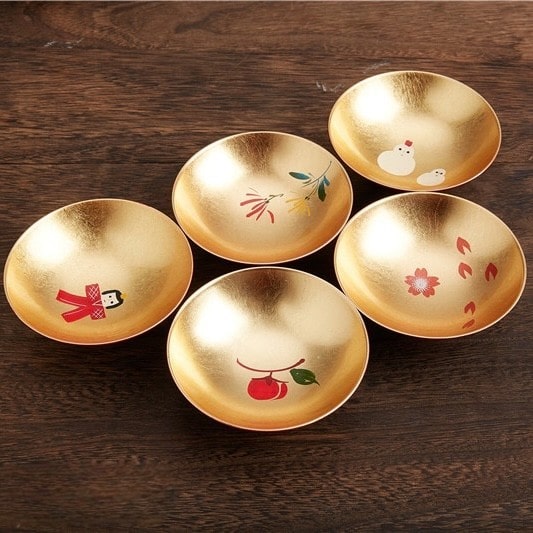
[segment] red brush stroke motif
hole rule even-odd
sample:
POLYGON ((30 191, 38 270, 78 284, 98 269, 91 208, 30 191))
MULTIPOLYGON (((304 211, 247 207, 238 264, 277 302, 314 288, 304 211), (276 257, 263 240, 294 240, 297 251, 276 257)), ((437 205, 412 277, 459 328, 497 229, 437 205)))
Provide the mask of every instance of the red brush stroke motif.
POLYGON ((472 318, 472 319, 468 321, 464 324, 463 324, 462 328, 465 329, 470 327, 474 325, 475 321, 476 320, 472 318))
POLYGON ((465 255, 465 249, 471 252, 471 248, 469 242, 463 238, 459 236, 456 242, 456 246, 458 250, 461 254, 465 255))
POLYGON ((458 267, 458 271, 460 276, 464 279, 466 279, 467 275, 473 276, 472 275, 472 269, 467 263, 461 262, 458 267))
POLYGON ((263 196, 255 191, 254 192, 245 194, 248 196, 253 197, 251 198, 240 202, 239 206, 244 206, 249 205, 249 211, 246 215, 247 218, 256 215, 255 219, 257 220, 266 212, 269 216, 271 223, 274 223, 275 219, 274 213, 268 208, 270 202, 275 198, 282 196, 283 194, 263 196))
POLYGON ((493 280, 494 279, 495 279, 498 273, 498 269, 492 262, 487 265, 485 272, 485 277, 486 281, 490 281, 491 275, 493 280))
POLYGON ((465 314, 469 312, 473 315, 475 313, 476 307, 475 303, 474 301, 470 301, 469 304, 468 302, 464 308, 464 312, 465 314))

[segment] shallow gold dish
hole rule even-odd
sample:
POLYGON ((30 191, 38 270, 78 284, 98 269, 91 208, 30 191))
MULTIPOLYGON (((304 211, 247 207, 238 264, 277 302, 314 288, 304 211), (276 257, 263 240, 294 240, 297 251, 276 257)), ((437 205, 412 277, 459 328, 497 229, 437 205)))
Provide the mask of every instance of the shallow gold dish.
POLYGON ((168 339, 168 360, 171 373, 178 387, 187 399, 202 412, 220 422, 243 429, 269 431, 291 429, 317 421, 335 410, 351 396, 362 379, 368 361, 368 341, 364 323, 356 308, 342 292, 324 280, 302 271, 278 267, 255 267, 233 272, 216 279, 201 288, 182 305, 173 322, 168 339))
POLYGON ((331 109, 328 127, 331 142, 341 159, 356 172, 373 181, 389 187, 409 191, 444 190, 470 181, 486 170, 496 157, 501 144, 501 128, 495 112, 484 98, 468 86, 456 80, 434 73, 415 71, 398 71, 377 75, 357 83, 342 94, 331 109))
POLYGON ((471 334, 487 328, 502 318, 514 307, 521 295, 526 281, 526 263, 521 247, 511 230, 496 216, 481 206, 464 199, 441 193, 412 192, 395 195, 376 202, 359 211, 347 224, 339 236, 334 253, 335 270, 341 287, 364 315, 391 330, 418 337, 445 338, 471 334))
POLYGON ((132 201, 116 199, 94 199, 65 206, 43 217, 24 232, 14 245, 7 259, 4 271, 4 287, 8 301, 17 316, 28 326, 44 336, 63 342, 84 345, 109 343, 126 339, 146 331, 166 318, 179 304, 189 287, 193 266, 190 246, 184 234, 170 218, 153 208, 132 201))
POLYGON ((278 263, 296 259, 314 252, 335 238, 350 215, 353 197, 351 183, 345 170, 335 157, 319 145, 297 136, 278 132, 247 132, 224 138, 207 146, 189 159, 177 175, 173 191, 173 207, 179 225, 191 239, 209 252, 229 260, 253 264, 278 263))

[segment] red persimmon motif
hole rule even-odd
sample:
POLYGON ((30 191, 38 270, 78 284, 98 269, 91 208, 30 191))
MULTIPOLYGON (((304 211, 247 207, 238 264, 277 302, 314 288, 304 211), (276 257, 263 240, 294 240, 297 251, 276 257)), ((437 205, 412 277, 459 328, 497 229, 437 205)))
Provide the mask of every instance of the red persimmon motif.
POLYGON ((304 357, 288 367, 272 369, 259 369, 244 364, 238 358, 236 361, 238 365, 247 370, 260 373, 265 373, 267 374, 256 378, 251 378, 247 388, 247 392, 250 397, 256 400, 272 400, 284 398, 288 392, 288 382, 273 377, 274 373, 289 371, 291 376, 295 383, 302 385, 319 384, 314 373, 307 369, 301 368, 297 368, 305 362, 304 357))
POLYGON ((270 375, 259 378, 252 378, 249 383, 247 390, 249 396, 255 399, 260 400, 280 399, 286 396, 288 391, 287 382, 275 379, 270 375))

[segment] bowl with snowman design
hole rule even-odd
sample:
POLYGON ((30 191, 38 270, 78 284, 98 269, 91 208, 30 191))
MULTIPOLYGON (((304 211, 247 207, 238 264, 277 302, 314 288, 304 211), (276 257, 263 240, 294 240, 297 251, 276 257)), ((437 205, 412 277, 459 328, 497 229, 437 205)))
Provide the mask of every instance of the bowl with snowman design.
POLYGON ((427 338, 449 338, 470 335, 490 327, 509 313, 519 300, 524 289, 526 280, 526 262, 521 246, 509 227, 495 215, 483 207, 468 200, 440 192, 408 192, 390 196, 368 205, 353 216, 342 231, 337 241, 334 254, 335 270, 340 286, 363 314, 384 327, 411 336, 427 338))
POLYGON ((179 390, 201 412, 222 423, 243 429, 262 431, 286 430, 314 423, 335 411, 351 397, 362 380, 368 362, 368 338, 363 320, 355 306, 337 287, 310 273, 278 266, 257 266, 235 271, 215 279, 201 287, 182 304, 171 325, 167 344, 168 362, 171 374, 179 390))
POLYGON ((257 131, 236 134, 211 143, 192 156, 180 170, 176 178, 172 194, 173 209, 179 225, 191 240, 214 255, 238 262, 252 264, 269 264, 286 262, 306 256, 318 250, 333 240, 346 222, 351 212, 353 197, 351 182, 346 171, 335 156, 314 142, 298 136, 281 132, 257 131))
POLYGON ((341 160, 363 177, 385 186, 406 191, 437 191, 459 186, 481 175, 493 163, 501 145, 501 129, 496 113, 486 100, 476 91, 460 81, 438 74, 421 71, 395 71, 377 75, 358 82, 343 93, 334 104, 329 115, 328 130, 331 142, 341 160))
POLYGON ((105 198, 81 201, 58 209, 39 219, 22 234, 10 251, 4 269, 4 287, 8 302, 21 321, 40 334, 61 342, 84 345, 106 344, 131 338, 150 329, 162 321, 174 311, 187 292, 192 277, 193 259, 187 238, 171 218, 149 206, 129 200, 105 198))

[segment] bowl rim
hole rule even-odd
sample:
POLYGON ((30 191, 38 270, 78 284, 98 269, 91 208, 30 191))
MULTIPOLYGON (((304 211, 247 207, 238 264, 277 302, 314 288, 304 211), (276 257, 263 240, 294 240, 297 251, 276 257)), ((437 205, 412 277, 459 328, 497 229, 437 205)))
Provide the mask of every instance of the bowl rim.
POLYGON ((375 79, 386 77, 390 77, 398 75, 415 74, 423 75, 428 77, 441 78, 460 85, 477 96, 487 107, 496 124, 498 132, 498 142, 495 150, 489 162, 478 172, 472 176, 458 183, 441 187, 434 187, 430 190, 425 190, 403 187, 402 188, 392 185, 389 181, 373 177, 350 165, 339 155, 340 159, 352 170, 362 177, 380 185, 394 190, 408 192, 438 192, 458 187, 464 185, 478 177, 491 167, 498 155, 500 151, 502 143, 502 129, 500 121, 494 108, 484 96, 471 86, 460 80, 446 75, 425 70, 415 70, 406 69, 389 71, 377 74, 362 79, 353 84, 341 93, 332 106, 328 116, 327 127, 330 143, 338 155, 332 136, 332 125, 334 113, 344 99, 358 87, 375 79))
POLYGON ((5 260, 2 279, 3 283, 4 294, 11 310, 22 323, 30 329, 41 336, 54 341, 72 345, 87 346, 96 346, 112 344, 125 341, 141 335, 154 328, 168 318, 179 306, 182 303, 188 292, 191 284, 194 271, 194 258, 190 244, 185 234, 172 218, 161 211, 147 204, 129 199, 109 197, 97 197, 78 201, 63 205, 49 212, 38 218, 25 229, 14 242, 5 260), (42 221, 51 218, 63 210, 83 204, 95 203, 98 202, 123 203, 133 204, 144 209, 149 210, 162 217, 173 224, 183 238, 186 245, 191 266, 184 292, 182 296, 168 313, 154 323, 139 331, 119 338, 102 341, 92 342, 88 341, 84 342, 68 340, 42 332, 32 324, 15 309, 9 294, 7 279, 9 266, 13 256, 17 248, 24 238, 42 221))
POLYGON ((241 132, 229 135, 218 139, 204 146, 185 161, 179 170, 175 178, 171 194, 172 209, 176 220, 182 230, 193 243, 213 256, 239 264, 245 265, 264 266, 280 264, 296 261, 314 254, 328 245, 337 237, 344 227, 351 215, 354 203, 354 194, 352 181, 342 161, 337 154, 331 151, 312 140, 295 134, 273 130, 250 130, 252 131, 241 132), (176 209, 177 188, 180 177, 185 171, 187 167, 206 152, 216 146, 235 138, 248 136, 257 134, 266 134, 287 137, 303 141, 312 145, 328 154, 332 159, 336 161, 346 181, 349 191, 349 205, 341 225, 325 242, 309 251, 299 255, 295 255, 287 258, 275 260, 253 261, 234 257, 215 252, 191 235, 183 227, 176 209))
POLYGON ((430 196, 443 197, 459 201, 477 208, 491 216, 501 223, 509 233, 516 246, 520 256, 523 270, 521 285, 513 301, 506 311, 493 321, 478 329, 451 335, 426 335, 409 333, 398 328, 394 328, 386 324, 381 320, 369 315, 354 302, 361 314, 376 324, 384 328, 397 333, 411 337, 434 340, 451 339, 464 337, 477 334, 493 326, 499 322, 515 308, 524 293, 527 281, 527 261, 522 247, 517 237, 508 225, 499 217, 494 213, 485 207, 471 200, 458 196, 438 191, 410 191, 387 196, 371 203, 366 206, 352 216, 337 239, 333 255, 334 270, 339 285, 344 293, 345 289, 338 273, 338 257, 340 244, 342 233, 347 232, 356 219, 362 216, 367 212, 378 206, 388 202, 402 197, 425 196, 430 196))
POLYGON ((198 288, 183 302, 173 319, 167 336, 166 349, 168 367, 174 384, 182 395, 199 411, 213 420, 228 426, 241 430, 269 433, 286 431, 303 427, 314 423, 325 418, 343 406, 355 393, 361 384, 368 368, 370 356, 370 345, 368 331, 362 314, 352 300, 341 290, 335 285, 315 274, 305 271, 290 267, 275 265, 258 265, 231 271, 216 277, 198 288), (226 278, 243 273, 261 270, 275 270, 294 273, 308 278, 312 278, 335 290, 337 294, 348 306, 353 312, 354 316, 360 323, 363 334, 364 348, 364 360, 362 370, 352 386, 349 393, 339 402, 326 412, 300 423, 272 428, 262 428, 250 427, 244 424, 235 424, 211 413, 206 409, 202 407, 182 389, 171 365, 171 354, 170 345, 174 327, 189 304, 206 291, 226 278))

